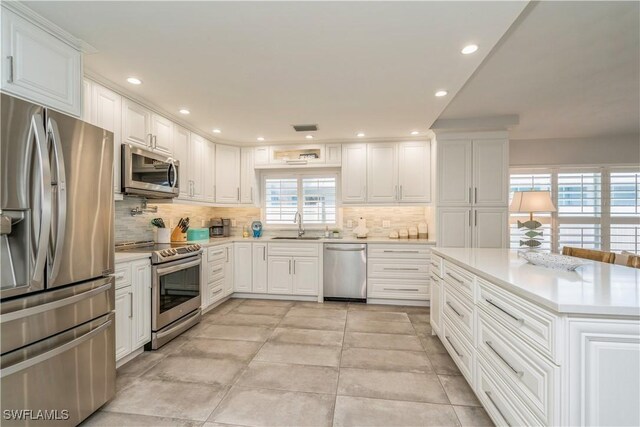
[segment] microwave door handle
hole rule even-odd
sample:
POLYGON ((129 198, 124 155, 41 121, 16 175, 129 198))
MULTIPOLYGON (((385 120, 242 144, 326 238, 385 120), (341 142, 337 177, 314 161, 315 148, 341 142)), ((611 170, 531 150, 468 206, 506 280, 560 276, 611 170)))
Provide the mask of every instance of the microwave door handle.
POLYGON ((174 189, 176 185, 177 181, 177 169, 175 166, 173 159, 169 159, 169 165, 167 171, 168 178, 168 182, 171 188, 174 189), (172 181, 172 174, 174 179, 172 181), (173 175, 172 173, 173 170, 173 175))
POLYGON ((53 118, 48 118, 47 131, 52 143, 52 156, 55 160, 55 173, 56 181, 51 183, 55 190, 56 198, 55 208, 51 210, 55 217, 55 235, 53 226, 50 242, 50 269, 49 278, 53 281, 57 277, 61 263, 61 254, 63 247, 63 241, 66 230, 67 199, 66 192, 66 171, 62 149, 60 135, 57 123, 53 118))
MULTIPOLYGON (((49 161, 49 156, 46 143, 46 133, 44 127, 44 120, 41 114, 34 114, 31 118, 27 142, 30 144, 35 141, 34 147, 35 151, 39 166, 40 182, 39 194, 40 198, 39 216, 39 232, 37 240, 32 239, 34 256, 35 256, 34 269, 31 279, 32 283, 39 287, 44 287, 44 268, 46 263, 49 234, 51 226, 51 177, 49 161)), ((32 211, 32 229, 34 228, 36 215, 35 209, 31 205, 32 211)))

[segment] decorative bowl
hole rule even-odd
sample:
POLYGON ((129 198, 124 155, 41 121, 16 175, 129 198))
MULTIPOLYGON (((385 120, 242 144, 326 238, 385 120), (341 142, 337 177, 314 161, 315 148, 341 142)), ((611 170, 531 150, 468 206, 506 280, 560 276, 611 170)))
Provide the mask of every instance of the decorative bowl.
POLYGON ((570 271, 573 271, 577 268, 585 264, 585 262, 579 258, 563 255, 546 253, 531 251, 524 251, 519 252, 519 256, 523 258, 531 264, 542 266, 547 268, 570 271))

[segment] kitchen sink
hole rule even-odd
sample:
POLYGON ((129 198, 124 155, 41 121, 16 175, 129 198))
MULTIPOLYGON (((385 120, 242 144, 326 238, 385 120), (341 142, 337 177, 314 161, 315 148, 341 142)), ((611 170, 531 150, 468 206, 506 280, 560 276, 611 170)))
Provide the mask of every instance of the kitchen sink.
POLYGON ((322 238, 320 237, 303 236, 297 237, 289 237, 279 236, 277 237, 272 237, 272 240, 318 240, 322 238))

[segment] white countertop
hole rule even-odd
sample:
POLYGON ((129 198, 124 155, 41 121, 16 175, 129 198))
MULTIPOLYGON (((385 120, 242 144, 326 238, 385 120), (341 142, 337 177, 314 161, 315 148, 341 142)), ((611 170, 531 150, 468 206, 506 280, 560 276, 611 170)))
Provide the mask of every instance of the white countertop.
POLYGON ((572 272, 552 269, 532 265, 517 256, 517 250, 502 249, 446 248, 434 248, 433 252, 454 263, 464 267, 475 274, 515 294, 559 313, 576 314, 635 316, 640 316, 640 269, 585 260, 586 264, 572 272))
POLYGON ((119 252, 115 251, 115 263, 126 262, 140 259, 149 258, 151 257, 151 252, 119 252))
POLYGON ((240 237, 214 238, 207 240, 190 241, 187 243, 197 243, 205 247, 234 242, 255 242, 278 243, 362 243, 404 244, 414 244, 435 245, 436 241, 425 239, 391 239, 387 237, 371 237, 363 239, 359 239, 354 237, 346 237, 338 239, 330 238, 322 238, 317 240, 293 239, 280 239, 274 240, 272 236, 264 236, 257 239, 250 237, 246 238, 240 237))

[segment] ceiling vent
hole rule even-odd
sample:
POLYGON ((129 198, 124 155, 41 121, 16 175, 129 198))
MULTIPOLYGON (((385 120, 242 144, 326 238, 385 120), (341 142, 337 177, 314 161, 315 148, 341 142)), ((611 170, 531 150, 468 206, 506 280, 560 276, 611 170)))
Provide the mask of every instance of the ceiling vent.
POLYGON ((292 125, 295 131, 298 132, 311 132, 319 130, 317 124, 308 124, 306 125, 292 125))

